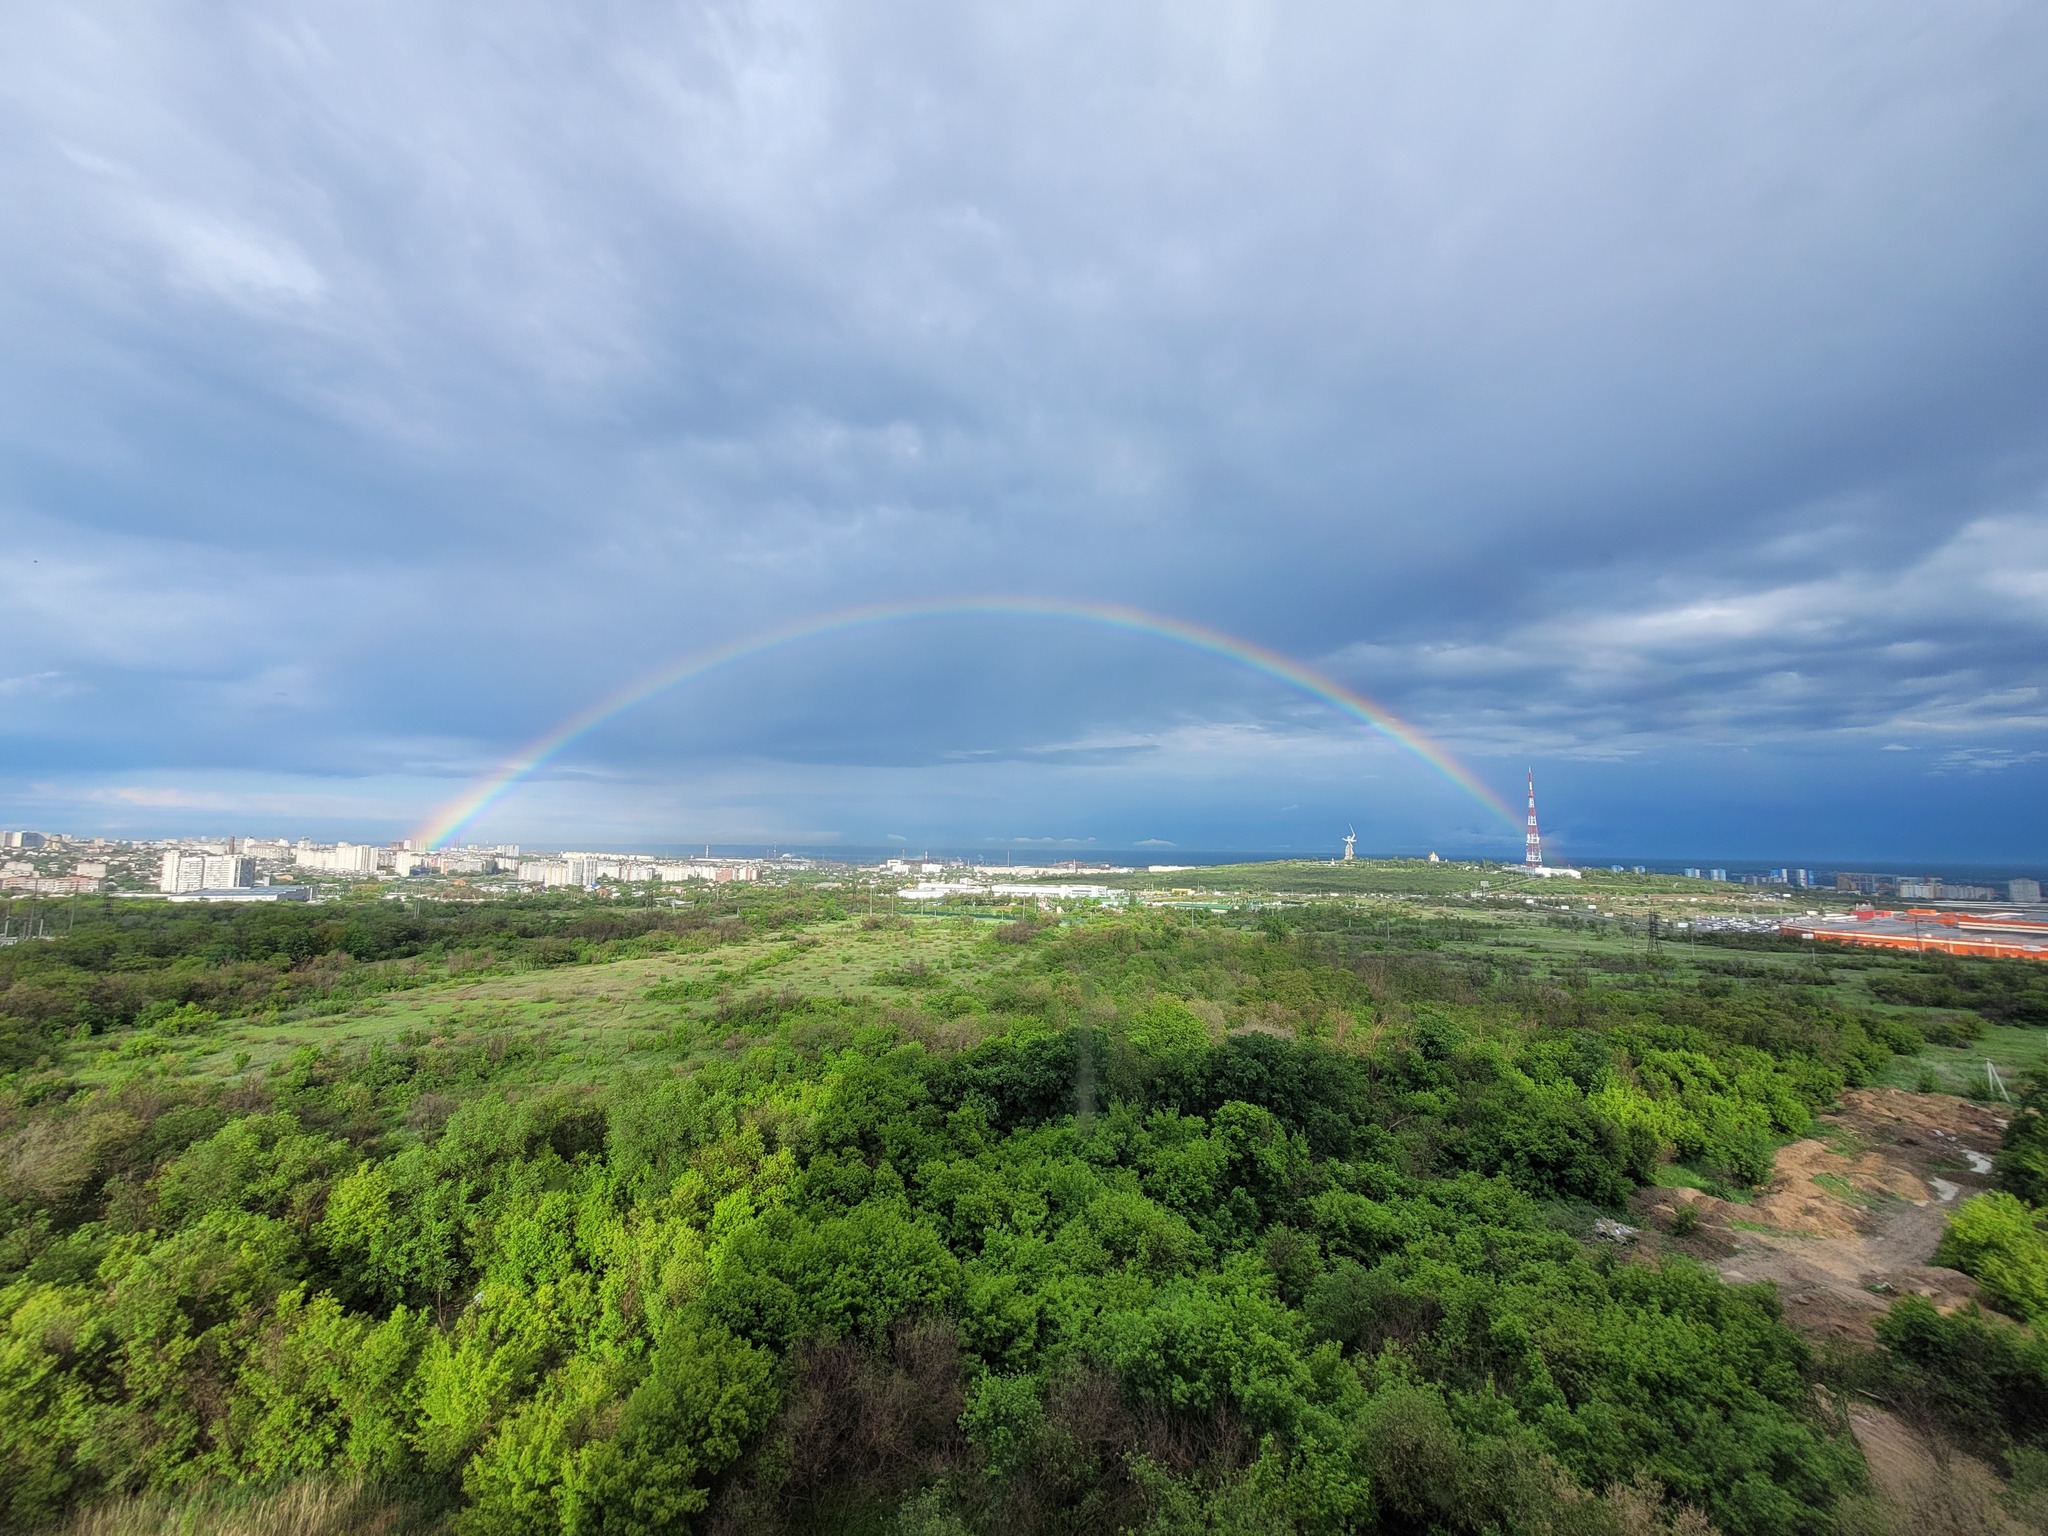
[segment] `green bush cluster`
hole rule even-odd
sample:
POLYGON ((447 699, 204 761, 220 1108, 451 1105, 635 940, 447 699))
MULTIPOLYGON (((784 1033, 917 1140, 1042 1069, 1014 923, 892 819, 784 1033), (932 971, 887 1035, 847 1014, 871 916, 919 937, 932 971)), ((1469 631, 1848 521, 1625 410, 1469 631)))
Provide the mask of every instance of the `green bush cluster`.
POLYGON ((1964 1201, 1950 1218, 1936 1260, 1960 1269, 1977 1279, 1988 1299, 2016 1318, 2036 1324, 2048 1323, 2048 1072, 2037 1068, 2024 1079, 1993 1168, 2003 1188, 1964 1201))
POLYGON ((1857 1364, 1856 1383, 1915 1420, 1937 1422, 1964 1445, 2013 1469, 2035 1463, 2048 1451, 2048 1340, 1972 1308, 1945 1315, 1921 1297, 1906 1297, 1897 1302, 1878 1326, 1881 1353, 1857 1364))
POLYGON ((1869 983, 1872 994, 1886 1001, 1918 1007, 1969 1010, 1997 1023, 2048 1025, 2048 978, 2038 964, 2019 960, 1963 961, 1942 954, 1920 957, 1911 968, 1887 968, 1873 974, 1869 983))
MULTIPOLYGON (((1687 1260, 1621 1256, 1570 1235, 1574 1209, 1613 1205, 1674 1154, 1741 1179, 1763 1176, 1774 1143, 1908 1042, 1876 1022, 1798 995, 1660 987, 1569 995, 1427 959, 1367 955, 1281 924, 1264 933, 1138 915, 987 938, 989 968, 958 1003, 989 1035, 961 1051, 928 1050, 901 1009, 785 993, 726 1011, 746 1040, 703 1066, 537 1090, 485 1079, 448 1104, 426 1048, 307 1056, 263 1085, 175 1087, 158 1080, 8 1101, 0 1264, 0 1492, 15 1526, 109 1495, 318 1477, 374 1485, 445 1511, 462 1533, 816 1529, 1189 1529, 1641 1532, 1705 1516, 1733 1536, 1787 1536, 1825 1525, 1860 1463, 1812 1404, 1812 1363, 1765 1288, 1728 1286, 1687 1260)), ((1908 1313, 1896 1352, 1932 1351, 1908 1313)))
POLYGON ((331 904, 179 905, 109 901, 82 903, 65 930, 50 942, 0 947, 0 1071, 31 1065, 67 1036, 144 1025, 165 1036, 199 1032, 222 1016, 359 998, 464 974, 580 963, 717 944, 800 923, 825 911, 825 902, 779 890, 733 904, 701 897, 683 906, 606 904, 577 894, 468 902, 383 900, 371 894, 331 904))

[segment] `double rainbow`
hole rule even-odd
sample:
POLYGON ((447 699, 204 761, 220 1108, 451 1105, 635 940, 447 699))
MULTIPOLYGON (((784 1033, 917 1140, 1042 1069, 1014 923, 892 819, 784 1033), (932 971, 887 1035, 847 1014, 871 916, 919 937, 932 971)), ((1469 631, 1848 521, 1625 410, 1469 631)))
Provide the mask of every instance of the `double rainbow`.
POLYGON ((1076 621, 1163 639, 1223 658, 1294 687, 1394 740, 1517 832, 1521 824, 1515 812, 1445 748, 1376 703, 1295 660, 1260 645, 1211 628, 1119 605, 1049 598, 985 597, 864 606, 803 620, 688 656, 575 714, 524 747, 445 806, 417 833, 417 845, 431 849, 448 841, 507 792, 575 741, 668 689, 771 650, 835 634, 913 620, 987 616, 1043 618, 1076 621))

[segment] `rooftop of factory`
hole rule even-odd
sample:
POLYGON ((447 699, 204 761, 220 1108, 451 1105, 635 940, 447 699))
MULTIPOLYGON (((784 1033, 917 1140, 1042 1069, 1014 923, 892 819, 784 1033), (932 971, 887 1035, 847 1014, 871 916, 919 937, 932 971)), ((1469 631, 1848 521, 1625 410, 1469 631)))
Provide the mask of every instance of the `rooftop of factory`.
POLYGON ((1916 907, 1888 910, 1865 907, 1846 915, 1809 916, 1785 921, 1779 926, 1782 933, 1822 940, 1893 949, 2048 961, 2048 921, 2014 912, 1964 913, 1916 907))

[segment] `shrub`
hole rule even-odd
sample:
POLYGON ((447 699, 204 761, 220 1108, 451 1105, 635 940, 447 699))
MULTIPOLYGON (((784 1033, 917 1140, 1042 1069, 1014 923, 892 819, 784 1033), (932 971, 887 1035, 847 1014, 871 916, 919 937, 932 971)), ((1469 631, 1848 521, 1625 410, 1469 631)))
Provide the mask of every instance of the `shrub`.
POLYGON ((1953 1216, 1936 1256, 1937 1262, 1953 1266, 1973 1276, 1996 1302, 2026 1322, 2048 1320, 2048 1231, 2041 1216, 2011 1194, 1991 1192, 1964 1202, 1953 1216))
POLYGON ((730 1464, 767 1422, 775 1403, 772 1357, 716 1327, 686 1321, 671 1328, 658 1347, 648 1374, 627 1400, 617 1436, 590 1444, 564 1489, 562 1528, 566 1536, 650 1536, 676 1530, 683 1520, 704 1510, 709 1498, 704 1484, 730 1464))
POLYGON ((1995 1165, 2000 1186, 2035 1206, 2048 1205, 2048 1069, 2034 1068, 2023 1079, 2019 1104, 2008 1124, 1995 1165))
POLYGON ((1932 1416, 1969 1445, 1992 1454, 2016 1445, 2048 1446, 2048 1343, 1974 1309, 1945 1315, 1921 1297, 1899 1299, 1876 1327, 1884 1353, 1879 1363, 1889 1372, 1884 1395, 1932 1416))

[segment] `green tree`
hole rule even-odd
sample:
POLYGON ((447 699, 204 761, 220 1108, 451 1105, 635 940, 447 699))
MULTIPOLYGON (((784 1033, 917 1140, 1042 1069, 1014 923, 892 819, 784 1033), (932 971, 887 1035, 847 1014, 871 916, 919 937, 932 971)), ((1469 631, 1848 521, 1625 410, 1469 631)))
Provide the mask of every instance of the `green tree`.
POLYGON ((578 1459, 564 1486, 562 1528, 567 1536, 651 1536, 671 1532, 707 1506, 706 1482, 736 1459, 746 1444, 764 1427, 775 1406, 772 1356, 714 1325, 684 1320, 670 1329, 656 1350, 647 1375, 627 1400, 616 1435, 592 1443, 578 1459))

